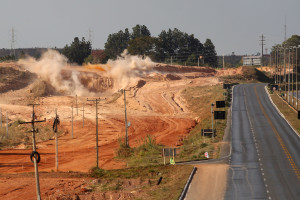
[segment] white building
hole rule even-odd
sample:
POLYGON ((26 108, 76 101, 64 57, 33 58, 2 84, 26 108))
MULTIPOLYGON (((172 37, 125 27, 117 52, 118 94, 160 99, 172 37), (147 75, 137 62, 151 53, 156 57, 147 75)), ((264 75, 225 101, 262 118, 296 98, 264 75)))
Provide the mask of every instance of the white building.
POLYGON ((261 56, 244 56, 243 59, 243 66, 257 66, 261 65, 261 56))

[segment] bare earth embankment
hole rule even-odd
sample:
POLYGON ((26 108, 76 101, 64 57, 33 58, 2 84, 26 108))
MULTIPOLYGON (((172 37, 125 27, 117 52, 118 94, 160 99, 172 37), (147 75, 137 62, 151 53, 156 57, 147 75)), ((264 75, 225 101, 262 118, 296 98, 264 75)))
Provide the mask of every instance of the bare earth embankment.
MULTIPOLYGON (((78 106, 78 116, 76 105, 75 95, 65 95, 51 86, 39 80, 39 76, 22 69, 16 64, 8 64, 2 63, 0 67, 2 71, 8 67, 12 69, 11 73, 26 82, 21 82, 15 87, 12 81, 1 82, 0 105, 4 119, 4 113, 8 111, 9 122, 20 120, 30 121, 32 108, 26 105, 30 103, 40 103, 36 108, 38 119, 47 119, 47 125, 52 126, 56 108, 61 121, 58 129, 62 132, 59 138, 59 171, 66 172, 87 172, 96 164, 95 151, 95 103, 85 101, 98 95, 79 94, 77 100, 78 106), (71 119, 72 103, 74 107, 73 139, 72 136, 71 119), (82 111, 84 103, 84 128, 82 121, 82 111), (42 95, 36 96, 37 93, 42 95)), ((158 144, 169 146, 177 146, 182 144, 182 140, 195 125, 195 114, 187 108, 185 100, 181 95, 181 91, 188 87, 199 86, 208 86, 220 84, 218 76, 238 73, 238 71, 226 71, 218 72, 213 69, 205 67, 191 67, 187 68, 162 65, 157 65, 154 69, 154 73, 150 73, 131 80, 127 87, 128 91, 126 95, 128 120, 131 124, 128 131, 129 135, 129 144, 133 147, 139 145, 141 140, 150 134, 158 144)), ((103 75, 100 70, 76 67, 67 69, 62 72, 66 79, 70 78, 68 70, 75 71, 80 74, 79 78, 82 84, 89 88, 94 88, 93 92, 102 91, 100 95, 99 114, 99 167, 105 169, 120 169, 126 167, 126 163, 115 159, 115 152, 119 145, 118 138, 124 138, 125 129, 124 116, 124 105, 123 96, 115 92, 106 92, 112 88, 113 82, 103 75)), ((11 175, 18 173, 34 171, 32 162, 29 160, 31 136, 29 141, 12 148, 1 148, 0 153, 0 188, 0 199, 35 199, 34 177, 25 175, 11 175)), ((41 189, 43 197, 50 197, 49 191, 60 190, 65 194, 77 188, 85 188, 91 180, 90 178, 50 177, 41 175, 41 189)), ((39 167, 39 171, 52 172, 55 168, 55 139, 37 142, 37 149, 42 158, 39 167)), ((204 171, 208 178, 210 174, 215 174, 214 170, 205 170, 213 166, 203 165, 197 173, 204 171)), ((119 199, 131 199, 137 195, 125 196, 119 199)), ((51 198, 58 198, 52 191, 51 198)), ((13 137, 14 133, 9 133, 9 137, 13 137)), ((218 170, 223 174, 227 171, 218 170)))

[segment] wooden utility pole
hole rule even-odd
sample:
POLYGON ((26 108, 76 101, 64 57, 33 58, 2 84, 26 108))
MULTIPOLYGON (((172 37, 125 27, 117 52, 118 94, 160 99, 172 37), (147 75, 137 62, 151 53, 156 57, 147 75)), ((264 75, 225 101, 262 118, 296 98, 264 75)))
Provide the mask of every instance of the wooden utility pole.
POLYGON ((97 169, 99 165, 99 159, 98 155, 99 157, 98 153, 99 155, 98 150, 98 103, 100 100, 100 98, 95 98, 97 99, 91 100, 87 99, 87 101, 92 101, 96 103, 96 165, 97 169))
POLYGON ((72 117, 71 115, 72 122, 72 126, 71 124, 72 128, 72 140, 74 138, 73 135, 73 103, 72 106, 72 117))
POLYGON ((83 113, 82 118, 83 116, 82 121, 83 119, 83 123, 82 127, 84 128, 84 110, 85 112, 84 108, 84 104, 83 102, 83 107, 82 111, 83 113))
POLYGON ((53 130, 55 133, 55 155, 56 153, 55 160, 55 169, 57 173, 58 170, 58 138, 57 129, 58 131, 57 127, 60 123, 59 116, 57 114, 57 108, 56 110, 56 115, 54 119, 53 126, 53 130))
POLYGON ((6 112, 6 138, 8 138, 8 112, 6 112))
POLYGON ((2 108, 0 108, 0 125, 2 129, 2 108))
POLYGON ((128 127, 127 116, 126 101, 126 91, 131 91, 129 90, 121 89, 120 92, 122 92, 124 95, 124 105, 125 109, 124 107, 125 111, 125 143, 126 147, 129 147, 128 134, 128 127))
POLYGON ((76 110, 77 113, 77 117, 78 115, 78 107, 77 98, 77 94, 76 97, 76 101, 75 106, 76 104, 76 108, 77 112, 76 110))
POLYGON ((39 178, 38 169, 38 163, 40 160, 40 156, 38 152, 36 150, 36 145, 35 136, 36 130, 34 124, 40 122, 46 122, 46 119, 45 119, 41 121, 35 121, 35 116, 34 107, 40 104, 30 104, 28 105, 33 107, 32 117, 32 121, 28 122, 22 122, 19 124, 24 124, 28 123, 32 124, 32 140, 33 146, 32 144, 33 152, 31 154, 31 160, 33 157, 33 160, 35 171, 36 186, 37 200, 39 200, 41 199, 40 190, 39 178))

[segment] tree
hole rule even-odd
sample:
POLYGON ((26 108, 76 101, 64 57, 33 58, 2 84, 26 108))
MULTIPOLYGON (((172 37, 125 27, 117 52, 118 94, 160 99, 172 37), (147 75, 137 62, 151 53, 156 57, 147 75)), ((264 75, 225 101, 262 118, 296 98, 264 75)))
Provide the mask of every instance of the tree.
POLYGON ((283 45, 285 44, 287 46, 291 46, 291 47, 300 45, 300 36, 298 35, 293 35, 289 38, 284 42, 283 41, 283 45))
POLYGON ((148 36, 144 36, 142 37, 138 37, 129 41, 128 50, 129 53, 133 55, 149 55, 154 52, 153 51, 155 46, 155 38, 148 36))
POLYGON ((109 35, 106 43, 105 44, 105 52, 108 57, 112 59, 114 59, 118 56, 128 47, 128 43, 130 39, 130 34, 127 28, 126 28, 124 32, 121 29, 118 33, 114 33, 109 35))
POLYGON ((91 53, 91 45, 89 41, 85 41, 85 40, 84 36, 81 41, 80 41, 78 37, 75 37, 73 42, 72 42, 70 46, 66 45, 63 49, 62 53, 68 58, 70 62, 74 62, 77 63, 81 65, 84 61, 84 59, 90 55, 91 53))
POLYGON ((162 59, 173 57, 173 59, 179 60, 182 63, 186 62, 189 57, 193 54, 197 54, 198 55, 202 54, 203 50, 203 46, 199 40, 192 35, 188 35, 188 34, 183 32, 176 28, 172 29, 174 30, 169 29, 168 31, 163 30, 159 35, 157 40, 156 51, 158 60, 164 60, 162 59))
POLYGON ((147 36, 151 36, 151 34, 147 27, 145 25, 141 25, 137 24, 136 26, 132 28, 133 31, 131 35, 131 39, 134 40, 135 38, 147 36))
POLYGON ((215 50, 215 46, 214 45, 210 39, 206 39, 205 43, 204 44, 204 62, 208 64, 213 67, 217 67, 218 62, 217 59, 217 54, 215 50))

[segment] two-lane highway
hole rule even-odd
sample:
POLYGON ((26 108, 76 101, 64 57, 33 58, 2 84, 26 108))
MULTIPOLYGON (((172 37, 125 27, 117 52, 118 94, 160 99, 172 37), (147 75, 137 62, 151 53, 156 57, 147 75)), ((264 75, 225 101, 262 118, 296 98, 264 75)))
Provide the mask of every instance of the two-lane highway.
POLYGON ((233 93, 232 116, 232 151, 228 179, 227 190, 225 195, 225 199, 300 199, 300 138, 280 115, 270 101, 267 93, 264 88, 265 84, 247 84, 234 87, 233 93))

